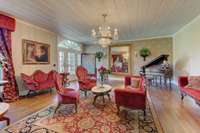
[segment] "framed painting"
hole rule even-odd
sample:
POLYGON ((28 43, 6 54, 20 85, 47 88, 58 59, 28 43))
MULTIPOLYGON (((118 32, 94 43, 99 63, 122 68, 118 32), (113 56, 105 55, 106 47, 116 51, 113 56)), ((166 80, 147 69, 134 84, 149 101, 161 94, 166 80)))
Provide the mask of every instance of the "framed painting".
POLYGON ((23 64, 50 64, 50 45, 48 44, 38 42, 34 41, 28 40, 23 39, 22 42, 22 48, 23 46, 22 50, 23 54, 22 52, 23 58, 23 64))
POLYGON ((109 64, 112 74, 117 74, 122 75, 127 74, 131 74, 131 46, 129 45, 111 45, 109 48, 109 64))

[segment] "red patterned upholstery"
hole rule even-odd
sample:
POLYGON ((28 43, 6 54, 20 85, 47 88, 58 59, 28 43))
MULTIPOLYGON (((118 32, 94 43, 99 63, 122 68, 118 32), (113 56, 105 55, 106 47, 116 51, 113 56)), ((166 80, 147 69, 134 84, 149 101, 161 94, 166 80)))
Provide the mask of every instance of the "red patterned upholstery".
POLYGON ((77 113, 77 105, 79 101, 79 97, 80 97, 79 93, 74 90, 75 89, 69 88, 64 88, 62 85, 62 77, 61 75, 57 73, 55 79, 55 84, 57 92, 58 100, 58 105, 56 109, 55 108, 55 112, 56 112, 60 105, 63 104, 74 104, 75 106, 75 110, 77 113))
POLYGON ((43 72, 39 70, 38 70, 34 72, 32 76, 35 81, 39 83, 45 82, 47 80, 48 76, 48 75, 43 72))
POLYGON ((179 88, 181 92, 181 99, 183 100, 185 95, 187 95, 191 96, 195 100, 197 104, 200 104, 200 90, 194 89, 196 88, 191 88, 187 87, 188 83, 188 77, 186 76, 180 76, 178 79, 179 88))
POLYGON ((28 95, 33 91, 48 89, 53 88, 55 87, 55 83, 54 78, 55 71, 50 71, 49 73, 45 73, 40 70, 35 71, 31 76, 29 76, 23 73, 21 73, 21 77, 25 85, 29 91, 30 92, 26 95, 28 95))
POLYGON ((92 87, 96 86, 96 79, 93 78, 93 80, 91 77, 88 73, 88 72, 84 67, 80 66, 78 66, 76 70, 76 73, 78 80, 80 90, 84 91, 85 93, 85 95, 87 95, 87 91, 91 90, 92 87))
POLYGON ((114 90, 115 96, 115 101, 118 109, 118 113, 120 110, 120 106, 126 107, 132 109, 140 109, 144 110, 144 114, 145 113, 146 105, 146 92, 144 84, 144 80, 143 77, 135 76, 128 76, 126 77, 125 78, 125 88, 117 88, 114 90), (130 87, 131 83, 131 78, 140 78, 140 85, 139 89, 133 88, 130 87))

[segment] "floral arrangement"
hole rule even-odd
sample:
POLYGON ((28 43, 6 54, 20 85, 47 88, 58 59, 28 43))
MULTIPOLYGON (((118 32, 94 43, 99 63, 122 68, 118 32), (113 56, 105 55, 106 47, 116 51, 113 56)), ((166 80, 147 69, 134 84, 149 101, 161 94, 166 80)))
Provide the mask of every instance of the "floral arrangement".
POLYGON ((100 75, 101 84, 103 84, 104 81, 106 76, 111 73, 111 71, 103 66, 101 66, 98 70, 98 71, 100 75))

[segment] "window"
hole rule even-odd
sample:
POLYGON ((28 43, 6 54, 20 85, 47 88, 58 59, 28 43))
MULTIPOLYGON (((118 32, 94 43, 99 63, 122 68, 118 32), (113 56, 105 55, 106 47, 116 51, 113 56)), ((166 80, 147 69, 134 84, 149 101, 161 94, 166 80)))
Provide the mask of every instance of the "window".
POLYGON ((64 65, 65 67, 64 56, 64 52, 63 51, 59 51, 59 72, 64 72, 65 68, 64 65))
POLYGON ((65 40, 61 42, 58 46, 58 47, 62 48, 73 49, 71 50, 81 51, 81 48, 79 44, 75 42, 69 40, 65 40))
POLYGON ((81 65, 81 54, 77 54, 77 66, 81 65))
POLYGON ((76 58, 75 53, 69 52, 68 53, 68 72, 71 74, 75 74, 76 64, 76 58))
POLYGON ((80 44, 77 43, 69 40, 66 40, 62 41, 62 42, 58 44, 58 48, 59 52, 58 51, 59 56, 58 54, 59 60, 59 72, 68 72, 73 75, 75 74, 76 67, 79 65, 81 65, 81 48, 80 44))

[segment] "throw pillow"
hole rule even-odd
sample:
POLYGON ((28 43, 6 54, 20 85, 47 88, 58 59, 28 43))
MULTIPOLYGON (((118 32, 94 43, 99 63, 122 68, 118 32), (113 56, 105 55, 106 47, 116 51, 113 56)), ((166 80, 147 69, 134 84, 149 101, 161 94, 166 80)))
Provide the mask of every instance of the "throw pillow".
POLYGON ((200 76, 190 76, 188 79, 188 85, 186 87, 194 89, 200 90, 200 76))
POLYGON ((132 78, 131 81, 131 85, 129 85, 133 88, 139 88, 140 86, 140 79, 138 78, 132 78))

